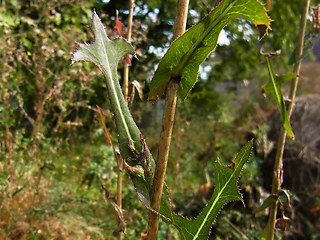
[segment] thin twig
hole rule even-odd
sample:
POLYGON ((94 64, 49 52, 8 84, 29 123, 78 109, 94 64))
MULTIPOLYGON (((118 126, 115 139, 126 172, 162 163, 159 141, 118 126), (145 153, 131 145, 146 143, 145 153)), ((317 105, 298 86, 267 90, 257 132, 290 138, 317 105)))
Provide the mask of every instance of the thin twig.
MULTIPOLYGON (((310 3, 310 0, 305 0, 304 3, 300 24, 300 28, 299 33, 297 44, 296 60, 293 68, 293 72, 297 74, 296 78, 292 79, 289 97, 292 100, 287 103, 287 109, 289 121, 291 116, 295 97, 298 84, 301 62, 302 54, 303 53, 304 37, 305 33, 307 16, 310 3)), ((274 169, 272 188, 272 194, 276 194, 280 190, 282 181, 283 171, 283 156, 284 148, 286 140, 286 132, 282 126, 278 142, 277 151, 275 160, 274 169)), ((276 222, 277 208, 277 202, 271 206, 270 211, 268 223, 269 227, 268 236, 268 240, 274 240, 274 231, 276 222)))
MULTIPOLYGON (((122 158, 120 154, 116 155, 118 164, 117 181, 117 204, 120 209, 122 209, 122 181, 123 175, 122 177, 123 162, 122 158)), ((130 56, 126 55, 126 59, 124 63, 123 88, 123 92, 124 98, 127 102, 128 100, 128 93, 129 73, 129 64, 127 59, 130 56)), ((129 0, 129 12, 127 30, 127 41, 129 41, 130 42, 132 31, 133 7, 134 9, 134 0, 129 0)), ((119 232, 117 238, 118 240, 122 240, 123 239, 122 234, 122 232, 119 232)), ((120 220, 119 223, 120 225, 120 220)))
MULTIPOLYGON (((124 64, 124 68, 123 87, 123 94, 126 101, 127 101, 128 95, 129 74, 129 67, 130 63, 126 60, 124 64)), ((135 0, 129 0, 129 14, 128 18, 127 35, 127 41, 131 41, 132 30, 133 12, 134 4, 135 0)), ((128 57, 127 55, 126 58, 128 57)))
MULTIPOLYGON (((168 86, 166 94, 166 100, 164 110, 162 125, 162 130, 160 135, 160 139, 157 159, 151 195, 151 206, 155 211, 159 212, 160 208, 161 199, 164 182, 167 166, 170 145, 174 120, 177 97, 179 82, 175 79, 171 79, 168 86)), ((174 39, 175 39, 184 33, 185 30, 187 17, 189 0, 178 0, 177 13, 175 21, 174 32, 174 39)), ((150 210, 149 214, 148 231, 147 240, 157 240, 158 226, 159 216, 150 210)))
POLYGON ((227 222, 233 229, 241 235, 242 239, 247 240, 249 240, 249 238, 238 228, 230 221, 229 220, 227 217, 224 217, 223 220, 227 222))
MULTIPOLYGON (((116 159, 118 165, 117 182, 117 196, 116 200, 117 208, 114 206, 115 209, 118 214, 118 229, 123 229, 122 225, 123 226, 125 226, 126 225, 122 223, 124 222, 122 215, 120 215, 118 209, 121 213, 122 211, 122 178, 123 160, 119 151, 117 151, 113 144, 112 139, 112 137, 106 126, 106 119, 107 115, 104 114, 102 109, 98 106, 96 106, 99 113, 99 119, 98 119, 102 125, 103 125, 107 140, 107 143, 112 147, 115 159, 116 159)), ((117 238, 118 240, 122 240, 122 232, 120 231, 118 232, 117 233, 117 238)), ((113 205, 116 203, 112 203, 113 205)))

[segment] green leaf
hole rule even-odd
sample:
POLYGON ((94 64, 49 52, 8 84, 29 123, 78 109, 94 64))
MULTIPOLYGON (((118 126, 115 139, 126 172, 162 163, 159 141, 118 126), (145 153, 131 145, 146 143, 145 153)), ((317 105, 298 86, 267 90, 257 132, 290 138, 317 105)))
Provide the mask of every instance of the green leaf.
POLYGON ((214 49, 216 47, 219 35, 222 30, 230 20, 238 18, 244 18, 251 21, 256 25, 259 26, 260 37, 263 37, 269 27, 270 19, 267 15, 264 7, 258 0, 224 0, 218 7, 213 10, 203 19, 188 30, 176 40, 172 44, 162 59, 156 71, 150 86, 149 99, 154 100, 158 98, 162 95, 170 80, 173 79, 180 82, 179 89, 179 96, 184 99, 192 88, 197 80, 199 66, 214 49))
POLYGON ((259 212, 265 209, 270 207, 271 205, 279 200, 282 202, 286 202, 290 203, 291 200, 290 196, 290 192, 287 190, 285 190, 281 189, 277 194, 273 194, 269 196, 266 198, 261 206, 255 210, 255 213, 259 212))
MULTIPOLYGON (((267 223, 267 224, 263 231, 259 234, 258 239, 261 240, 267 240, 268 238, 269 227, 269 223, 267 223)), ((274 233, 274 240, 280 240, 280 239, 276 231, 274 233)))
POLYGON ((297 75, 293 73, 288 74, 284 75, 278 76, 274 73, 271 65, 269 56, 266 56, 266 60, 269 73, 270 81, 265 85, 261 88, 265 91, 264 92, 273 94, 274 97, 278 106, 280 113, 281 122, 283 123, 283 126, 287 132, 289 136, 289 137, 294 139, 294 135, 291 128, 289 121, 283 96, 281 90, 281 84, 286 81, 295 78, 297 75))
POLYGON ((223 206, 224 205, 229 202, 238 200, 242 201, 242 196, 239 192, 237 185, 237 182, 242 168, 249 158, 252 150, 252 140, 243 147, 241 151, 236 157, 231 166, 227 167, 222 165, 218 162, 214 162, 215 176, 215 187, 213 195, 210 200, 208 204, 196 219, 191 221, 179 215, 173 215, 174 224, 179 231, 183 240, 197 240, 207 239, 211 226, 214 220, 223 206))
POLYGON ((269 221, 266 226, 263 230, 259 235, 259 237, 258 235, 259 240, 267 240, 269 229, 269 221))
POLYGON ((278 194, 279 196, 279 200, 282 202, 288 202, 290 204, 291 201, 290 192, 291 191, 287 190, 281 189, 278 194))
POLYGON ((79 48, 73 55, 73 62, 78 61, 90 61, 97 65, 104 75, 108 90, 108 94, 115 119, 119 136, 120 151, 124 159, 125 159, 131 156, 130 150, 128 146, 130 139, 138 143, 139 143, 140 136, 140 132, 132 118, 126 103, 124 99, 118 79, 117 68, 119 60, 127 53, 133 52, 133 48, 127 41, 122 38, 119 38, 112 41, 107 37, 103 26, 97 14, 93 13, 91 28, 94 34, 95 39, 92 44, 79 44, 79 48))
MULTIPOLYGON (((103 26, 97 14, 93 13, 91 28, 95 37, 93 44, 79 44, 79 48, 73 55, 73 62, 80 61, 90 61, 97 65, 104 75, 106 81, 107 89, 118 132, 118 137, 121 154, 124 160, 132 159, 129 163, 134 164, 138 162, 131 158, 134 158, 132 150, 129 146, 132 140, 137 151, 141 151, 142 149, 141 138, 142 136, 136 124, 133 119, 123 95, 118 79, 117 68, 119 60, 126 54, 133 52, 131 44, 122 38, 116 39, 111 41, 106 34, 103 26)), ((147 174, 140 174, 128 171, 133 182, 140 201, 150 210, 154 211, 150 206, 150 196, 149 196, 153 179, 153 175, 147 174)), ((160 211, 159 215, 163 217, 166 221, 170 222, 172 217, 170 200, 166 187, 163 193, 160 211)), ((150 153, 148 153, 151 172, 154 172, 155 163, 150 153)), ((147 145, 145 150, 148 151, 147 145)))
POLYGON ((19 17, 17 17, 17 16, 6 11, 3 11, 1 8, 0 11, 0 22, 4 22, 6 24, 11 27, 15 27, 15 26, 19 25, 20 21, 19 17))
POLYGON ((269 196, 265 199, 263 203, 259 208, 255 210, 256 213, 262 211, 267 208, 269 208, 272 204, 276 202, 278 198, 279 197, 275 195, 271 195, 269 196))

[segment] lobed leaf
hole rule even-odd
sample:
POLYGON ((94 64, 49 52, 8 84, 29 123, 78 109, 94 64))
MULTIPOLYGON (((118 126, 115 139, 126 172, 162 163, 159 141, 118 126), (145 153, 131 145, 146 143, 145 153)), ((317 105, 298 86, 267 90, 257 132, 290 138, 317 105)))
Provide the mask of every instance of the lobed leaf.
POLYGON ((107 37, 103 26, 97 14, 94 11, 92 19, 91 28, 95 38, 93 44, 79 44, 79 48, 73 55, 73 62, 78 61, 90 61, 97 65, 104 75, 106 82, 109 97, 113 113, 116 121, 119 138, 120 150, 124 160, 131 156, 129 147, 127 146, 130 139, 138 143, 140 138, 140 132, 133 119, 128 108, 123 96, 121 88, 118 79, 117 70, 118 62, 125 54, 133 52, 133 48, 129 42, 122 38, 119 38, 112 41, 107 37))
MULTIPOLYGON (((115 116, 115 119, 118 130, 121 155, 125 159, 132 157, 133 153, 129 146, 129 142, 133 141, 137 150, 140 152, 142 145, 141 133, 133 120, 127 105, 124 99, 117 77, 117 68, 118 62, 122 56, 132 51, 131 45, 123 39, 109 40, 106 34, 98 16, 94 13, 91 27, 95 36, 95 41, 91 44, 80 44, 79 48, 73 57, 73 61, 90 61, 96 64, 103 73, 106 81, 108 93, 110 100, 112 110, 115 116)), ((172 215, 171 205, 168 190, 165 186, 161 201, 160 213, 156 212, 168 223, 174 224, 180 232, 183 239, 206 239, 212 223, 223 205, 229 201, 242 200, 242 197, 237 188, 237 182, 241 169, 250 156, 252 146, 252 142, 249 142, 236 157, 231 167, 226 167, 217 162, 214 163, 216 175, 216 184, 214 193, 207 207, 202 211, 197 219, 190 221, 178 215, 172 215)), ((150 193, 155 163, 150 153, 150 162, 151 174, 132 171, 129 174, 133 182, 140 200, 146 208, 152 211, 150 201, 150 193)))
POLYGON ((179 231, 183 240, 197 240, 207 239, 211 226, 214 220, 223 206, 224 205, 229 202, 238 200, 242 201, 242 196, 239 192, 237 185, 238 179, 243 166, 248 160, 251 154, 253 142, 251 141, 245 145, 232 163, 231 167, 224 166, 217 162, 214 163, 215 175, 215 187, 213 195, 210 200, 208 204, 196 219, 191 221, 179 215, 174 215, 173 218, 174 224, 179 231))
POLYGON ((150 85, 149 99, 155 100, 162 95, 170 80, 172 79, 180 82, 179 89, 179 94, 181 98, 185 98, 196 82, 200 65, 213 50, 216 47, 219 35, 222 30, 230 20, 238 18, 244 18, 252 22, 257 25, 260 32, 260 39, 264 36, 269 26, 271 20, 266 13, 266 10, 260 2, 256 0, 224 0, 203 19, 188 30, 176 40, 172 44, 162 59, 157 69, 150 85))
MULTIPOLYGON (((118 132, 118 137, 121 155, 126 161, 134 156, 129 146, 130 141, 133 141, 136 149, 138 151, 142 150, 141 139, 141 133, 133 119, 123 95, 118 79, 117 68, 119 60, 126 54, 133 52, 131 44, 124 39, 120 38, 111 41, 107 36, 103 26, 97 14, 94 11, 92 19, 91 28, 95 38, 93 43, 89 44, 79 44, 79 48, 73 55, 73 62, 80 61, 90 61, 97 65, 102 72, 105 78, 112 111, 113 111, 118 132)), ((145 173, 141 174, 133 171, 128 173, 129 174, 133 182, 140 201, 150 210, 150 193, 153 176, 145 173)), ((170 222, 172 217, 170 201, 168 191, 164 189, 161 203, 161 207, 159 215, 165 218, 166 221, 170 222)), ((152 172, 154 171, 155 163, 150 153, 149 156, 150 167, 152 172)), ((137 161, 131 161, 134 165, 137 161)))

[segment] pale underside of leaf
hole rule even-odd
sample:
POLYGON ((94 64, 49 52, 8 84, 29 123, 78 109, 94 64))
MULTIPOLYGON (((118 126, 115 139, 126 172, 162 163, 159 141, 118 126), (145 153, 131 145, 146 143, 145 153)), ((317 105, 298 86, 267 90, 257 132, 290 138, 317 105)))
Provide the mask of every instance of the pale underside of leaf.
MULTIPOLYGON (((92 44, 79 44, 79 48, 73 55, 73 62, 80 61, 90 61, 97 65, 104 75, 106 82, 107 88, 112 110, 113 111, 117 127, 121 155, 125 160, 132 157, 132 151, 129 146, 131 139, 134 143, 135 147, 139 152, 141 149, 141 140, 140 131, 134 121, 124 98, 122 92, 118 79, 117 68, 119 60, 126 54, 133 52, 131 44, 122 38, 111 40, 107 37, 103 26, 97 14, 94 11, 91 26, 92 32, 94 33, 95 39, 92 44)), ((150 210, 154 211, 150 206, 150 190, 152 182, 152 178, 149 176, 141 175, 131 172, 129 172, 139 198, 143 205, 150 210)), ((170 222, 172 217, 171 206, 167 188, 164 189, 161 204, 160 213, 156 212, 168 222, 170 222)), ((150 153, 149 162, 150 160, 149 166, 153 171, 155 164, 153 159, 150 153)))
POLYGON ((129 126, 133 122, 128 123, 128 110, 123 107, 124 103, 125 102, 121 93, 119 93, 119 84, 117 74, 117 66, 119 61, 123 56, 125 54, 133 52, 133 48, 128 42, 121 38, 111 41, 106 34, 103 26, 97 14, 93 12, 93 15, 91 27, 95 37, 95 41, 91 44, 79 44, 79 48, 73 56, 73 61, 90 61, 97 65, 104 75, 107 85, 112 109, 115 115, 118 129, 119 132, 124 132, 119 134, 128 139, 134 139, 134 132, 140 131, 135 127, 129 126))

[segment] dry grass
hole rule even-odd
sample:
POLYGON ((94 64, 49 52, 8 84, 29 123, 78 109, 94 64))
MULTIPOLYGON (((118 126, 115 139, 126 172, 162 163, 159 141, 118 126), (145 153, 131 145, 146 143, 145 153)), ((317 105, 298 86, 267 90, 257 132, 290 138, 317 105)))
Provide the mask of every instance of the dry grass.
POLYGON ((23 179, 11 179, 5 190, 0 188, 1 194, 0 199, 1 203, 0 210, 0 239, 6 240, 9 239, 21 240, 28 239, 32 236, 36 239, 52 239, 56 240, 83 239, 92 239, 91 236, 95 236, 94 239, 104 239, 103 234, 103 230, 97 227, 93 227, 82 217, 69 212, 59 213, 51 209, 47 209, 43 206, 50 206, 55 204, 50 204, 50 183, 44 178, 38 188, 34 187, 34 177, 30 174, 28 177, 24 176, 23 179), (14 195, 14 194, 20 186, 24 186, 25 182, 29 183, 19 192, 14 195), (41 215, 34 216, 34 212, 41 208, 41 215))

